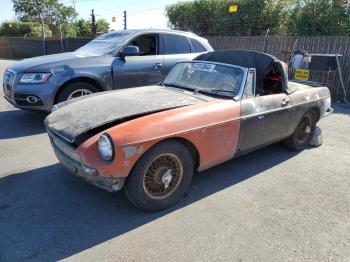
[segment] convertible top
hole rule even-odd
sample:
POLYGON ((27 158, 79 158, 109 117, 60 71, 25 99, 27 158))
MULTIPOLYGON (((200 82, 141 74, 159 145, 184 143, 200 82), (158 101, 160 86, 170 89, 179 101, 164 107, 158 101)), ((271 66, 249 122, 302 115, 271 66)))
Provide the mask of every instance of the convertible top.
POLYGON ((223 50, 219 51, 215 51, 202 54, 195 58, 194 60, 199 60, 217 62, 229 64, 243 67, 248 68, 256 68, 256 80, 257 88, 261 87, 265 76, 271 71, 274 66, 278 68, 281 74, 282 87, 287 90, 288 86, 287 84, 288 78, 288 68, 286 64, 275 57, 271 55, 261 52, 249 50, 223 50))

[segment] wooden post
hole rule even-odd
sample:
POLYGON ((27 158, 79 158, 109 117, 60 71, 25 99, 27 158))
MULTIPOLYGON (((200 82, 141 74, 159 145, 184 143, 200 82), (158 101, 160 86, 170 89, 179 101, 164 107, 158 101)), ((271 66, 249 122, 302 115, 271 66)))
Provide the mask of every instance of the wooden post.
POLYGON ((338 71, 340 79, 341 85, 343 90, 344 96, 344 102, 348 102, 347 99, 347 95, 345 87, 343 80, 342 72, 341 67, 339 60, 338 54, 336 54, 336 58, 338 71))
POLYGON ((264 39, 263 52, 266 53, 267 45, 268 36, 269 32, 269 28, 268 28, 264 37, 264 39))

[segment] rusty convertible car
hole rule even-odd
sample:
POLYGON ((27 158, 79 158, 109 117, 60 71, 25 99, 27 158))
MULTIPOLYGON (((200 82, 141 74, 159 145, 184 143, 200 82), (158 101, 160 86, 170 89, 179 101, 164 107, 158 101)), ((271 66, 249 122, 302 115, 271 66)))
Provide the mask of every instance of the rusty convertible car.
POLYGON ((284 141, 287 146, 296 150, 306 149, 313 135, 317 122, 332 111, 330 93, 327 87, 315 84, 298 83, 287 79, 287 65, 276 58, 265 53, 243 50, 229 50, 209 52, 198 56, 194 61, 177 63, 164 81, 158 85, 106 92, 78 98, 58 104, 55 109, 44 121, 54 150, 61 163, 78 176, 95 185, 109 191, 116 191, 124 187, 127 196, 132 203, 139 208, 150 211, 166 208, 178 201, 189 188, 193 172, 204 170, 238 156, 279 141, 284 141))

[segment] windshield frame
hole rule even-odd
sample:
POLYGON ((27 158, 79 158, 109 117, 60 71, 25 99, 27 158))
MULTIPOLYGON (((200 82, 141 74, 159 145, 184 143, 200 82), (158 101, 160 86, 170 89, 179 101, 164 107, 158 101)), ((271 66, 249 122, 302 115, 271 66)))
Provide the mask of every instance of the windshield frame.
MULTIPOLYGON (((202 63, 219 65, 224 66, 241 69, 243 71, 243 75, 241 84, 235 93, 230 94, 228 93, 215 93, 211 92, 206 89, 195 89, 191 87, 187 87, 179 85, 177 87, 183 90, 193 90, 194 92, 198 91, 204 93, 212 95, 228 97, 232 98, 235 100, 239 100, 242 96, 242 95, 246 81, 249 69, 244 67, 239 66, 230 64, 217 62, 202 60, 191 60, 189 61, 182 61, 175 64, 173 68, 179 64, 188 63, 202 63)), ((166 87, 167 84, 164 80, 163 83, 166 87)), ((169 86, 172 86, 172 83, 168 83, 169 86)))

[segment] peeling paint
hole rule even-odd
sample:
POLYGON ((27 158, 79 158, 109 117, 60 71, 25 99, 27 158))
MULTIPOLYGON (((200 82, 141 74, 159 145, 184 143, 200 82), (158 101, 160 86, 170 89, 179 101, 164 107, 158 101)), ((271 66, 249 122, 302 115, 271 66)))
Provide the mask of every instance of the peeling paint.
POLYGON ((136 154, 141 154, 144 150, 144 149, 143 145, 139 145, 141 146, 127 146, 123 148, 123 152, 125 160, 126 159, 128 159, 132 157, 136 154))
POLYGON ((131 165, 131 161, 126 161, 128 160, 124 161, 123 160, 123 165, 129 167, 131 165))

